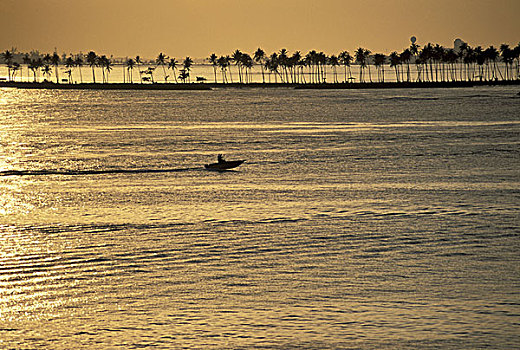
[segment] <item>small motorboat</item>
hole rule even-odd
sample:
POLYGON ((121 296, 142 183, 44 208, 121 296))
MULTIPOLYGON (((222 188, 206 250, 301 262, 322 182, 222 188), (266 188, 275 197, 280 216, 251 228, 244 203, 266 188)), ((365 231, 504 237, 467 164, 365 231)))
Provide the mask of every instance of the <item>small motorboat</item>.
POLYGON ((208 164, 204 165, 206 169, 211 170, 220 171, 224 171, 226 170, 235 168, 241 165, 245 160, 240 160, 228 161, 222 160, 222 161, 215 163, 208 164))

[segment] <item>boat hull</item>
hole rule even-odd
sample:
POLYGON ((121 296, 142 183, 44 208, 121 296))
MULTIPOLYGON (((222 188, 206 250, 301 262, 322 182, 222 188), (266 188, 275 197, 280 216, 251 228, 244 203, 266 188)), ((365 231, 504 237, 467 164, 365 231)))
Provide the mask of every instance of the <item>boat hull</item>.
POLYGON ((237 160, 233 161, 225 161, 217 163, 207 164, 206 163, 205 168, 209 170, 222 171, 235 168, 241 165, 244 161, 245 160, 237 160))

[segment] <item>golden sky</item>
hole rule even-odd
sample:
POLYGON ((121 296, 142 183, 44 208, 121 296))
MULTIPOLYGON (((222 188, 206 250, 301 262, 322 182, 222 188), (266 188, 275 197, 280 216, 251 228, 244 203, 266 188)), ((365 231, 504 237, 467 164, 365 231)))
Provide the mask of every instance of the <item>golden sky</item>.
POLYGON ((211 53, 228 54, 237 49, 251 53, 259 46, 269 53, 283 48, 305 52, 314 49, 330 54, 345 50, 353 51, 360 46, 375 52, 389 53, 394 50, 399 51, 409 46, 409 40, 412 35, 416 36, 420 45, 430 42, 452 47, 453 39, 461 38, 472 46, 486 46, 507 43, 515 47, 520 40, 520 0, 221 0, 0 0, 0 50, 16 48, 20 51, 38 50, 44 52, 74 53, 93 50, 97 53, 122 57, 127 56, 156 57, 159 51, 173 57, 207 57, 211 53))

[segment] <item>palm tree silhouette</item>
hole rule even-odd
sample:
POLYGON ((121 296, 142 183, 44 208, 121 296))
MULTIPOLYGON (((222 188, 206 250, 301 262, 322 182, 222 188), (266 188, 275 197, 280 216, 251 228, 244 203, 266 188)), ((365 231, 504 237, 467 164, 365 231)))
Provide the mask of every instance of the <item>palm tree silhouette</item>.
POLYGON ((156 64, 161 66, 163 70, 163 74, 165 82, 167 82, 168 76, 167 78, 165 67, 165 65, 167 57, 162 53, 160 53, 156 59, 156 64))
POLYGON ((348 51, 342 51, 338 56, 338 58, 340 62, 344 67, 344 82, 348 82, 347 75, 347 68, 348 66, 349 75, 349 79, 352 80, 352 75, 350 70, 350 66, 353 58, 352 57, 349 53, 348 51))
POLYGON ((241 59, 241 63, 242 65, 245 69, 245 81, 246 83, 250 83, 252 78, 251 75, 252 75, 251 72, 253 65, 253 60, 251 56, 248 54, 246 53, 242 55, 241 59))
POLYGON ((360 75, 359 73, 360 78, 360 82, 364 83, 365 82, 363 72, 364 74, 364 70, 367 64, 366 62, 365 49, 364 49, 360 47, 356 50, 355 55, 355 61, 359 64, 360 68, 360 75))
POLYGON ((407 77, 406 81, 409 82, 410 82, 411 78, 410 71, 410 61, 412 57, 412 53, 409 49, 405 49, 400 55, 400 62, 402 63, 406 63, 407 67, 407 77))
POLYGON ((82 75, 82 71, 81 67, 83 66, 83 60, 81 52, 80 54, 76 55, 75 60, 75 64, 78 68, 80 75, 80 82, 83 83, 82 75))
POLYGON ((338 83, 337 76, 337 72, 336 67, 339 66, 339 60, 335 55, 331 55, 328 59, 328 64, 332 67, 333 71, 334 83, 338 83))
POLYGON ((59 83, 58 68, 58 66, 60 62, 60 56, 56 53, 58 52, 54 52, 52 56, 50 61, 55 68, 56 82, 59 83))
POLYGON ((386 60, 386 56, 385 55, 380 53, 376 53, 374 56, 374 64, 377 70, 378 76, 378 80, 379 82, 383 82, 385 81, 384 70, 384 65, 386 60))
POLYGON ((283 48, 279 51, 278 56, 278 63, 281 68, 282 68, 283 78, 284 82, 289 82, 288 74, 287 70, 288 66, 288 51, 284 48, 283 48))
POLYGON ((175 82, 177 83, 177 76, 176 71, 177 63, 178 63, 175 58, 171 58, 169 62, 168 63, 168 68, 172 70, 175 82))
POLYGON ((48 65, 50 64, 44 64, 43 69, 42 67, 42 71, 45 77, 46 75, 48 79, 49 77, 50 79, 51 72, 52 74, 52 68, 48 65))
POLYGON ((11 71, 13 60, 13 53, 8 50, 7 50, 1 54, 2 58, 3 58, 4 62, 7 66, 8 70, 8 80, 11 81, 11 71))
POLYGON ((262 74, 262 81, 265 85, 264 65, 265 57, 265 52, 260 48, 258 48, 255 52, 253 57, 255 62, 256 62, 260 65, 262 74))
POLYGON ((29 69, 33 72, 34 82, 37 82, 37 73, 42 64, 42 62, 41 58, 37 58, 39 59, 31 60, 28 66, 29 69))
POLYGON ((449 49, 445 51, 444 58, 449 67, 450 77, 451 81, 456 81, 456 67, 455 67, 457 60, 458 57, 454 49, 449 49))
POLYGON ((371 51, 367 49, 366 48, 364 52, 366 63, 368 68, 369 78, 370 82, 372 83, 371 73, 370 64, 370 57, 371 51))
POLYGON ((127 68, 130 84, 131 82, 133 85, 133 69, 135 65, 135 61, 131 58, 126 60, 125 64, 127 68))
POLYGON ((75 60, 71 57, 73 56, 68 56, 70 57, 66 58, 65 63, 66 68, 68 68, 66 72, 68 75, 68 83, 72 83, 72 69, 73 69, 75 65, 75 60))
POLYGON ((399 54, 395 51, 389 55, 390 63, 390 67, 393 67, 395 71, 396 79, 397 82, 400 82, 399 69, 400 62, 400 58, 399 54))
POLYGON ((189 73, 186 68, 181 68, 183 69, 180 69, 179 79, 184 83, 186 83, 186 81, 189 77, 190 74, 189 73))
POLYGON ((217 61, 218 59, 218 58, 215 53, 213 53, 209 56, 208 60, 211 64, 213 68, 214 74, 214 83, 217 83, 217 76, 216 69, 218 65, 217 61))
POLYGON ((232 61, 234 61, 236 66, 237 66, 239 78, 239 82, 242 83, 242 74, 241 70, 242 62, 242 55, 243 55, 241 51, 237 49, 238 50, 235 50, 231 56, 232 61))
POLYGON ((95 74, 95 68, 98 64, 98 58, 97 54, 93 51, 90 51, 87 55, 86 60, 87 64, 92 68, 93 83, 96 83, 95 74))
POLYGON ((516 61, 516 78, 517 80, 520 79, 520 41, 515 47, 513 50, 513 57, 516 61))
POLYGON ((19 63, 17 62, 13 62, 12 64, 11 71, 12 69, 12 74, 13 82, 16 78, 17 72, 22 69, 19 63))
POLYGON ((105 66, 106 74, 106 83, 108 83, 109 77, 109 73, 111 72, 112 68, 112 64, 111 60, 105 57, 104 68, 105 66))
POLYGON ((229 65, 229 60, 226 58, 228 57, 220 56, 218 60, 217 59, 217 63, 221 70, 222 77, 222 81, 224 84, 227 83, 227 73, 226 75, 227 68, 229 65))
POLYGON ((505 65, 505 79, 507 80, 511 80, 512 78, 512 66, 514 59, 514 54, 513 50, 511 50, 509 45, 507 44, 501 44, 500 49, 500 55, 505 65))
POLYGON ((135 61, 137 65, 140 78, 140 82, 143 83, 142 74, 142 72, 140 68, 140 64, 142 63, 140 56, 136 56, 135 59, 135 61))
POLYGON ((291 79, 293 83, 298 83, 302 80, 300 78, 300 74, 299 70, 304 66, 300 64, 302 60, 302 56, 301 51, 296 50, 289 59, 289 65, 292 75, 292 79, 291 79))
POLYGON ((185 75, 187 75, 188 81, 188 82, 192 82, 190 80, 190 73, 191 67, 193 63, 193 60, 188 56, 184 59, 183 64, 184 68, 186 71, 185 75))
POLYGON ((102 82, 104 83, 106 82, 105 71, 105 66, 107 58, 106 55, 103 55, 97 58, 97 63, 99 67, 100 65, 102 72, 102 82))
POLYGON ((27 54, 25 54, 22 59, 24 64, 27 66, 27 80, 28 82, 30 78, 29 75, 30 74, 29 69, 28 67, 31 62, 31 59, 29 55, 27 54))

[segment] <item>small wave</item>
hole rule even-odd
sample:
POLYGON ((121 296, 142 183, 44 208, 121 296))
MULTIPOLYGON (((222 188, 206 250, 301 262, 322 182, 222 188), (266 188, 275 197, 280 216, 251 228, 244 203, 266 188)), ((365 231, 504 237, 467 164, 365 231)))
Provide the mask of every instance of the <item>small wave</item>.
POLYGON ((435 97, 409 97, 401 96, 397 96, 395 97, 390 97, 385 99, 385 100, 396 101, 432 101, 439 100, 439 98, 435 97))
POLYGON ((466 98, 491 98, 494 96, 482 94, 474 94, 476 95, 471 95, 463 96, 466 98))
POLYGON ((0 176, 34 176, 57 175, 69 175, 71 176, 84 175, 119 174, 131 174, 154 173, 166 173, 199 170, 204 169, 200 167, 192 168, 179 168, 157 169, 112 169, 90 170, 12 170, 0 171, 0 176))

